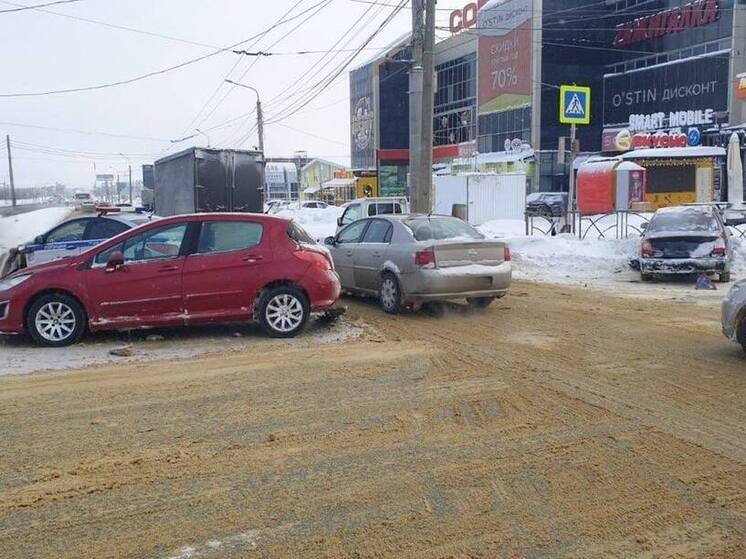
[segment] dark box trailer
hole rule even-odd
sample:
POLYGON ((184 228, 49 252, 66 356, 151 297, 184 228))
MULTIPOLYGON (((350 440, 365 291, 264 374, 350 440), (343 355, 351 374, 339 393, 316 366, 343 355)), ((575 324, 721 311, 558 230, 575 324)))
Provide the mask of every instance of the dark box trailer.
POLYGON ((246 212, 263 213, 264 162, 261 152, 253 151, 200 148, 194 147, 155 161, 154 211, 158 216, 167 216, 190 213, 221 212, 246 212))

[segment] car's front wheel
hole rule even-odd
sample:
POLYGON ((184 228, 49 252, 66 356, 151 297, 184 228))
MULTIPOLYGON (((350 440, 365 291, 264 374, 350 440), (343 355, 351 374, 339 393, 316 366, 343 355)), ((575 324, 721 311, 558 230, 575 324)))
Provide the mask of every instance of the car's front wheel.
POLYGON ((61 347, 73 344, 81 339, 85 331, 85 313, 79 302, 69 295, 52 293, 41 297, 32 304, 27 313, 27 330, 34 341, 42 345, 53 347, 61 347))
POLYGON ((258 306, 258 317, 260 324, 266 333, 271 337, 286 338, 295 336, 302 330, 308 319, 310 312, 309 302, 305 294, 298 288, 291 286, 280 286, 268 289, 262 296, 258 306))

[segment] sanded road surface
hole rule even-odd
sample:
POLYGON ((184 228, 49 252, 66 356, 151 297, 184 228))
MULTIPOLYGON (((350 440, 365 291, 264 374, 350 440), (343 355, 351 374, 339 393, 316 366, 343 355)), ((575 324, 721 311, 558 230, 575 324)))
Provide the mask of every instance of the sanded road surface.
POLYGON ((371 557, 429 558, 660 557, 746 558, 746 359, 741 349, 720 336, 717 308, 625 299, 587 290, 517 283, 509 296, 481 314, 455 309, 440 318, 421 313, 387 317, 369 302, 350 302, 352 319, 367 326, 359 340, 321 346, 299 340, 258 344, 253 350, 181 361, 99 366, 80 371, 0 379, 0 555, 4 557, 64 558, 371 557))

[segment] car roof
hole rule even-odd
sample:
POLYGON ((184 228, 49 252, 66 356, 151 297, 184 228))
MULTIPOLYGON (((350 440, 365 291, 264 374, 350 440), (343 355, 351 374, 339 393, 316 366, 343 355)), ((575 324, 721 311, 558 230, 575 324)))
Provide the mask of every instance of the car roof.
POLYGON ((167 224, 173 222, 183 222, 216 221, 221 219, 230 218, 246 218, 246 220, 281 223, 288 223, 294 219, 289 217, 259 213, 241 212, 213 212, 209 213, 201 213, 183 214, 158 218, 158 224, 167 224))

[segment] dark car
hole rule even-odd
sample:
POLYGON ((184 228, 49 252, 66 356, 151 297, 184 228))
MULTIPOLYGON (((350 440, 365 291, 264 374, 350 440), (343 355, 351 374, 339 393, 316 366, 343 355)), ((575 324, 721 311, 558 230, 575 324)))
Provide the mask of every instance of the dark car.
POLYGON ((729 230, 726 226, 717 208, 709 206, 678 206, 658 209, 643 232, 639 264, 643 281, 650 281, 659 275, 674 274, 693 274, 700 273, 717 274, 721 283, 730 281, 732 254, 729 230))
POLYGON ((50 346, 65 346, 78 341, 86 331, 186 325, 214 322, 256 320, 271 337, 288 337, 297 334, 303 327, 311 312, 328 310, 340 296, 340 283, 327 250, 314 243, 303 230, 289 219, 253 214, 214 214, 177 216, 151 222, 121 234, 77 256, 53 261, 16 272, 0 281, 0 333, 13 334, 28 333, 38 343, 50 346))
POLYGON ((530 216, 543 217, 560 217, 566 214, 568 203, 568 194, 561 192, 539 192, 527 195, 526 210, 526 214, 530 216))

